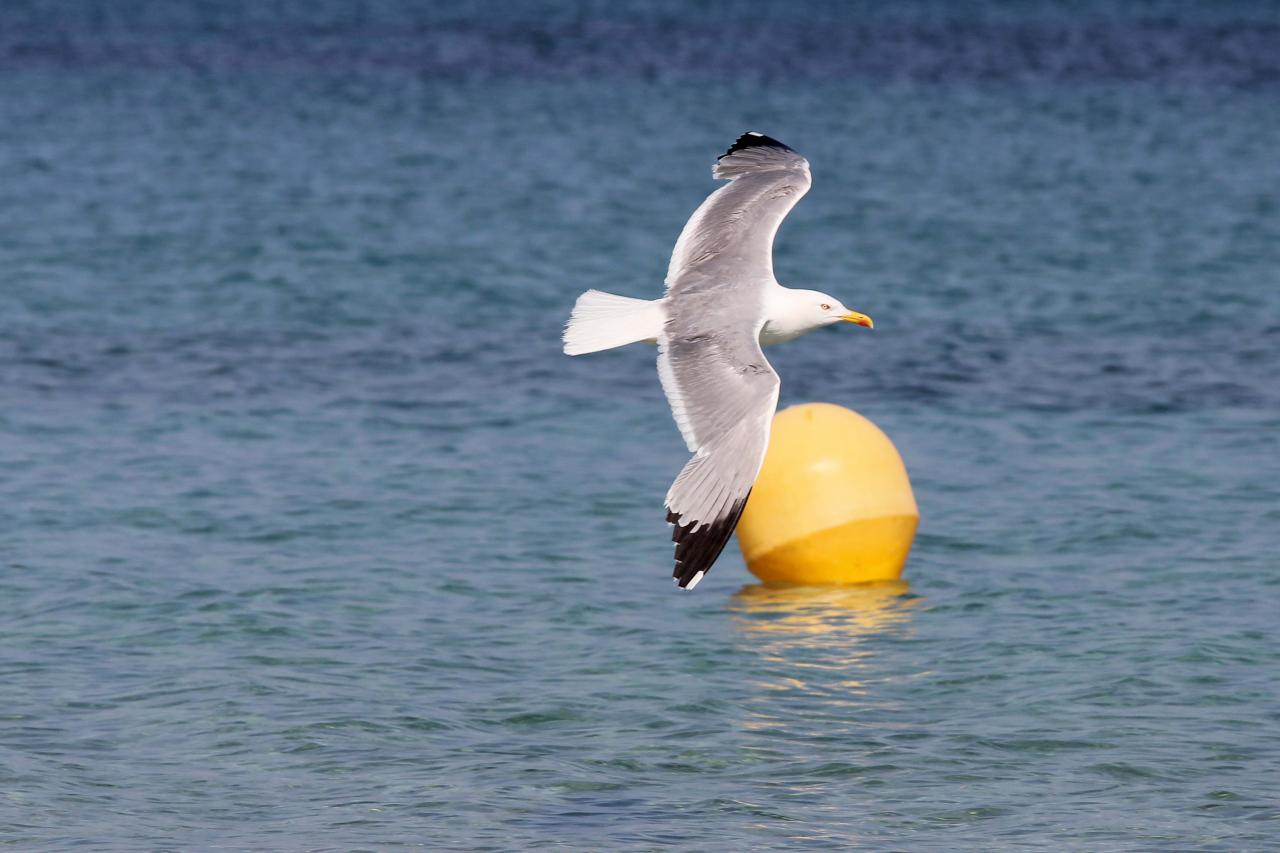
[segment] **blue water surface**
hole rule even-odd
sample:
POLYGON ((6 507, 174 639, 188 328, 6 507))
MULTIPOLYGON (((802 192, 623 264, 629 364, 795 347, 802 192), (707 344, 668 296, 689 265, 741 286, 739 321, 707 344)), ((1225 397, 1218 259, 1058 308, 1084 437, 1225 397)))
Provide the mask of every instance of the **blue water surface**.
POLYGON ((1272 850, 1280 836, 1280 13, 1266 3, 776 3, 44 2, 13 0, 0 9, 0 840, 20 849, 485 850, 1272 850), (678 229, 709 190, 712 158, 749 128, 776 135, 812 160, 815 185, 781 230, 775 263, 782 282, 829 291, 876 318, 876 330, 828 329, 771 351, 785 405, 817 399, 857 408, 894 438, 911 473, 923 519, 902 587, 771 591, 753 582, 733 545, 694 594, 673 589, 662 495, 686 457, 645 347, 569 360, 557 337, 575 295, 589 287, 656 297, 678 229))

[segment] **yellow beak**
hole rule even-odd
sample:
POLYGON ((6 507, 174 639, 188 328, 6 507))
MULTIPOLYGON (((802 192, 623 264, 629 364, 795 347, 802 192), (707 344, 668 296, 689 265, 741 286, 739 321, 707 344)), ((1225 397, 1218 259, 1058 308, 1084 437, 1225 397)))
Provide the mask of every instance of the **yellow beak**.
POLYGON ((850 312, 841 316, 840 319, 869 329, 874 328, 874 324, 871 318, 867 315, 856 312, 850 312))

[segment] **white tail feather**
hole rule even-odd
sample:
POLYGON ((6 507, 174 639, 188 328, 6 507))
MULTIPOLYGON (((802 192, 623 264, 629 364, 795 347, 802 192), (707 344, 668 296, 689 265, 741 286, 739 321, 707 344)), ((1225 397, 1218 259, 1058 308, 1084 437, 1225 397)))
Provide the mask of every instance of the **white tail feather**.
POLYGON ((564 352, 569 355, 577 355, 599 351, 639 342, 656 343, 666 318, 662 308, 662 300, 645 300, 615 295, 595 290, 589 290, 578 297, 563 334, 564 352))

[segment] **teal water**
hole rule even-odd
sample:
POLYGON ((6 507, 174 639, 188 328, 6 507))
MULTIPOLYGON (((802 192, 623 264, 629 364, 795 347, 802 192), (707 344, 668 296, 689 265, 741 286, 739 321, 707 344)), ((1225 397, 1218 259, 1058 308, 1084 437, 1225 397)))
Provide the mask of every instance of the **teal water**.
POLYGON ((0 10, 0 839, 19 849, 425 849, 1269 850, 1280 838, 1280 17, 1266 4, 905 5, 553 5, 18 3, 0 10), (712 157, 747 128, 775 134, 811 159, 816 183, 781 231, 776 266, 784 283, 827 290, 876 318, 876 331, 827 330, 771 351, 787 404, 820 399, 856 408, 884 428, 904 454, 924 517, 902 589, 769 591, 753 583, 733 545, 694 594, 674 590, 661 497, 686 456, 644 348, 568 360, 557 339, 572 299, 586 287, 657 296, 675 235, 712 184, 712 157))

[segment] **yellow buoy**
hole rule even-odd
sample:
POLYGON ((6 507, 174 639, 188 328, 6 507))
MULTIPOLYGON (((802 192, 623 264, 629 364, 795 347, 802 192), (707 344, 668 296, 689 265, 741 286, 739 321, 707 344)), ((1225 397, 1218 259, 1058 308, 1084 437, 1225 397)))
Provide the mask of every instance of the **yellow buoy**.
POLYGON ((844 407, 825 403, 808 403, 787 408, 775 416, 768 450, 761 470, 737 528, 739 544, 749 570, 767 584, 856 584, 898 579, 908 554, 920 516, 904 464, 890 439, 868 419, 844 407))

